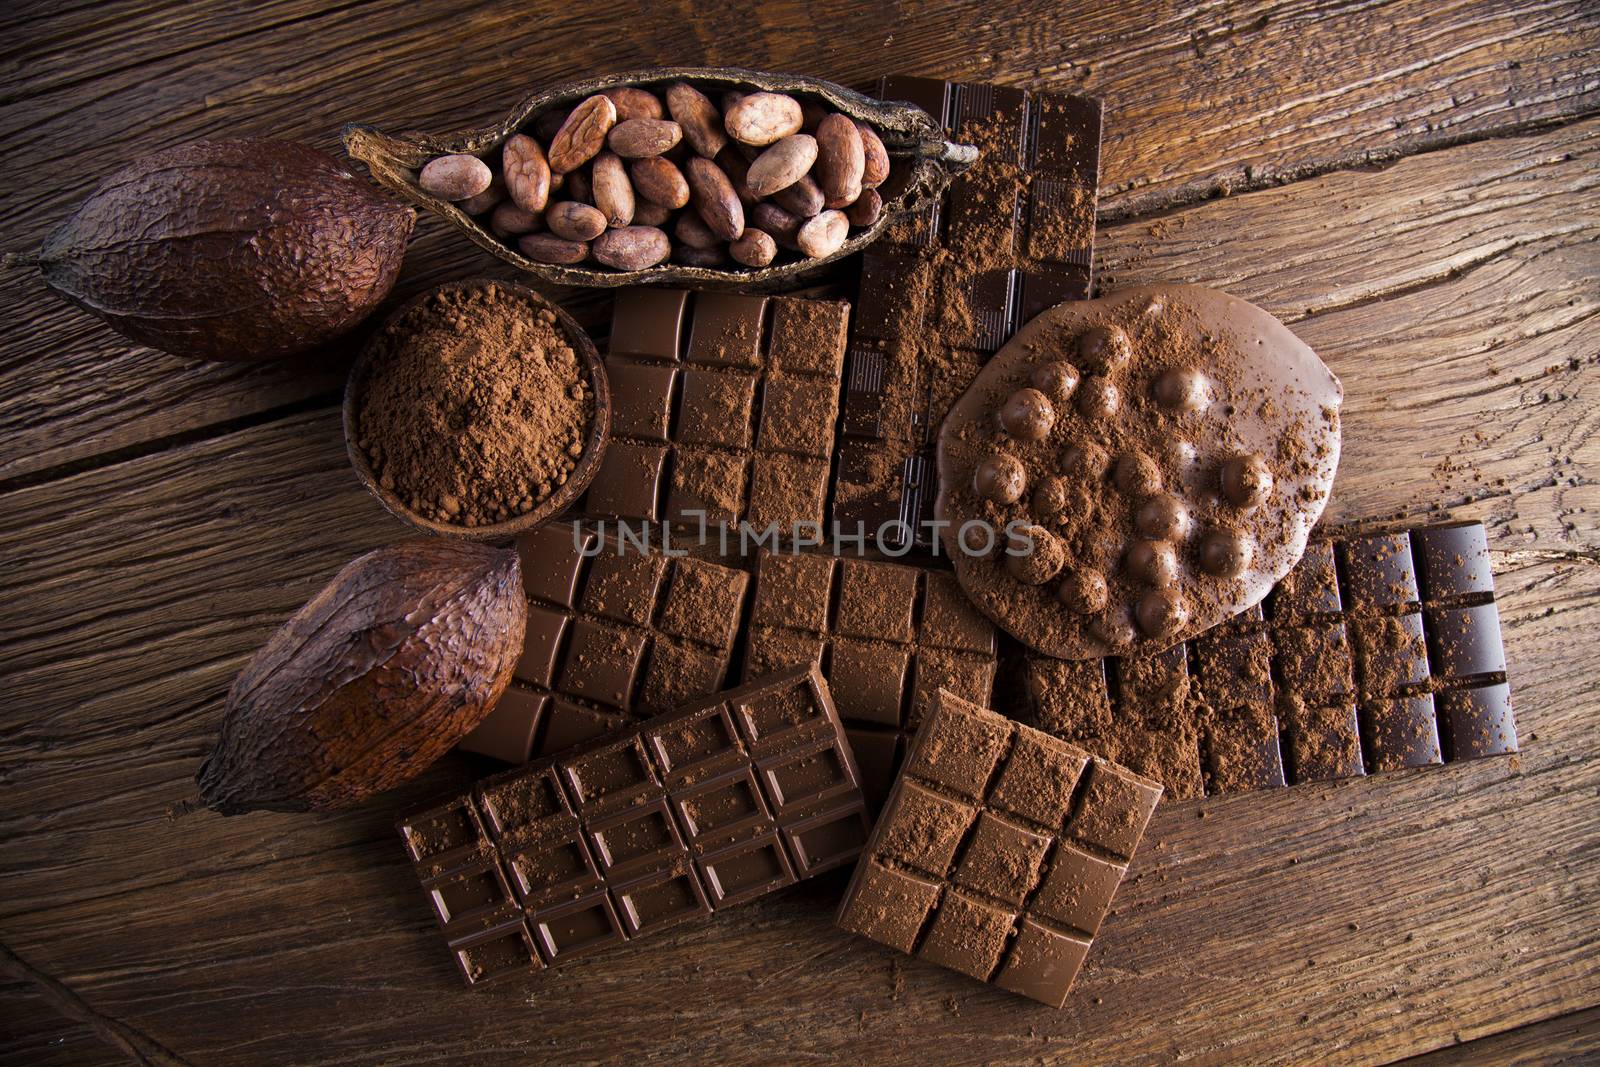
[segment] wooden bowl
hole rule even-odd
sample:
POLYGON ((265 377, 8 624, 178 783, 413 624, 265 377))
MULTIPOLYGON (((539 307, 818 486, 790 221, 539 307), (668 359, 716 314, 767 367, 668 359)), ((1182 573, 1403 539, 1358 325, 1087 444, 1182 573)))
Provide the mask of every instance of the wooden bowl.
POLYGON ((389 512, 419 529, 436 535, 477 540, 506 539, 522 534, 565 512, 590 485, 598 470, 610 434, 611 400, 605 367, 592 340, 569 314, 533 289, 500 279, 481 278, 446 283, 413 297, 390 316, 368 342, 351 369, 343 399, 343 426, 347 453, 359 479, 389 512), (535 309, 550 309, 587 370, 593 393, 594 410, 587 441, 569 478, 531 511, 495 524, 471 527, 438 522, 416 513, 395 494, 382 486, 357 442, 357 405, 365 388, 383 335, 397 322, 420 305, 442 293, 463 292, 491 285, 511 293, 527 301, 535 309))

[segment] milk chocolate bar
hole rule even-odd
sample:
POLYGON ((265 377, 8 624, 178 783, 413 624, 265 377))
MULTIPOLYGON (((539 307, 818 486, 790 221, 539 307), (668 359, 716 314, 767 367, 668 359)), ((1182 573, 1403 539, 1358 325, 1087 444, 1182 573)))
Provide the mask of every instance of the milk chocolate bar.
POLYGON ((934 694, 943 688, 975 702, 988 703, 996 671, 996 632, 992 623, 973 608, 948 572, 863 559, 763 553, 758 557, 744 668, 746 678, 781 667, 817 661, 833 687, 834 697, 861 771, 869 805, 874 811, 886 796, 908 739, 920 723, 934 694))
POLYGON ((1160 785, 1044 733, 1019 724, 943 691, 936 695, 850 883, 837 922, 844 929, 1053 1006, 1061 1008, 1162 793, 1160 785))
POLYGON ((486 719, 459 744, 463 749, 518 764, 537 754, 551 754, 721 688, 728 677, 735 641, 742 620, 748 576, 744 571, 698 559, 600 544, 596 533, 557 522, 523 536, 517 543, 529 606, 523 652, 510 687, 486 719))
POLYGON ((846 303, 794 298, 636 288, 618 293, 606 361, 613 402, 612 436, 599 472, 579 507, 584 514, 600 518, 730 526, 742 520, 761 530, 774 523, 785 533, 797 522, 821 523, 825 516, 849 310, 846 303))
MULTIPOLYGON (((930 544, 926 527, 937 488, 929 437, 976 371, 1023 323, 1053 304, 1090 295, 1103 107, 1093 98, 911 77, 887 77, 878 88, 881 98, 915 102, 941 123, 954 139, 980 147, 981 157, 937 202, 919 214, 896 222, 864 257, 848 355, 833 517, 847 529, 875 533, 887 523, 905 523, 916 545, 930 544)), ((885 543, 905 543, 891 534, 885 543)))
POLYGON ((868 833, 859 779, 825 680, 813 667, 787 671, 701 700, 562 754, 486 779, 469 793, 401 819, 397 827, 457 966, 469 987, 533 972, 738 904, 855 860, 868 833))
POLYGON ((1413 528, 1314 538, 1301 561, 1261 605, 1190 641, 1154 655, 1070 662, 1029 654, 1023 667, 1031 723, 1161 780, 1175 799, 1361 776, 1375 772, 1516 752, 1517 737, 1484 528, 1474 521, 1413 528))

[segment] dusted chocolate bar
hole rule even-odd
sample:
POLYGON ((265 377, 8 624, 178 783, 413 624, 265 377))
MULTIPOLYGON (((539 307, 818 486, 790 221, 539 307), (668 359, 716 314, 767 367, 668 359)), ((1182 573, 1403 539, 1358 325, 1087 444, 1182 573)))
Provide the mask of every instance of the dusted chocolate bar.
POLYGON ((856 859, 868 832, 858 776, 827 686, 814 667, 784 672, 699 701, 562 754, 484 780, 471 793, 401 819, 398 828, 459 970, 469 987, 532 972, 749 900, 856 859))
POLYGON ((523 652, 510 687, 486 719, 460 743, 463 749, 519 764, 534 754, 552 754, 636 720, 666 711, 694 697, 717 691, 726 681, 743 610, 748 577, 744 571, 693 558, 601 545, 593 531, 580 531, 575 542, 573 525, 555 522, 518 539, 524 583, 530 601, 523 652))
POLYGON ((818 662, 833 687, 836 702, 861 771, 869 806, 876 810, 891 785, 907 739, 921 721, 930 700, 942 688, 977 702, 988 703, 996 670, 996 633, 993 625, 970 605, 948 572, 862 559, 762 553, 758 559, 744 669, 746 678, 784 666, 818 662))
POLYGON ((842 928, 1056 1007, 1061 1008, 1162 792, 1160 785, 1041 732, 1019 724, 945 692, 937 693, 850 883, 837 920, 842 928))
POLYGON ((860 523, 870 536, 891 521, 907 523, 914 543, 926 546, 936 483, 929 437, 981 365, 1024 323, 1050 305, 1089 296, 1098 183, 1102 109, 1098 99, 977 84, 963 85, 917 77, 888 77, 880 84, 880 97, 916 103, 943 124, 955 139, 980 147, 980 159, 926 212, 895 223, 865 255, 848 356, 833 517, 852 533, 860 523))
POLYGON ((849 310, 842 302, 637 288, 618 293, 606 362, 613 401, 612 438, 599 471, 579 508, 585 515, 618 519, 731 525, 743 519, 759 530, 774 523, 787 535, 796 523, 824 521, 849 310))
POLYGON ((1189 642, 1154 655, 1070 662, 1029 654, 1024 677, 1032 724, 1111 757, 1163 782, 1174 799, 1360 776, 1368 773, 1515 752, 1517 739, 1484 528, 1474 521, 1313 539, 1300 563, 1278 584, 1265 603, 1189 642))

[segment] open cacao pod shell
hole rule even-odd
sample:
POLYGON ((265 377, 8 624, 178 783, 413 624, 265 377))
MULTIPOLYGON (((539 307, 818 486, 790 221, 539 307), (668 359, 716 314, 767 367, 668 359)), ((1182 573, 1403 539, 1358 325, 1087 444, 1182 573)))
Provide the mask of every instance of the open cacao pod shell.
POLYGON ((614 74, 555 86, 529 95, 496 125, 439 136, 413 132, 390 136, 368 126, 347 125, 343 137, 348 155, 364 163, 376 180, 412 203, 446 220, 485 250, 525 272, 558 284, 589 287, 614 287, 658 282, 707 288, 776 289, 874 242, 894 218, 927 207, 944 191, 952 177, 977 159, 976 148, 949 142, 932 117, 911 104, 877 100, 822 79, 730 68, 665 67, 614 74), (455 204, 424 191, 417 183, 419 168, 435 157, 452 154, 489 155, 545 111, 571 105, 607 89, 630 86, 656 90, 678 81, 686 81, 712 97, 728 90, 777 92, 820 103, 874 128, 891 158, 890 176, 879 189, 885 208, 876 223, 854 234, 830 255, 775 264, 764 268, 721 267, 709 268, 667 263, 638 271, 618 271, 594 265, 564 266, 534 262, 496 237, 455 204))

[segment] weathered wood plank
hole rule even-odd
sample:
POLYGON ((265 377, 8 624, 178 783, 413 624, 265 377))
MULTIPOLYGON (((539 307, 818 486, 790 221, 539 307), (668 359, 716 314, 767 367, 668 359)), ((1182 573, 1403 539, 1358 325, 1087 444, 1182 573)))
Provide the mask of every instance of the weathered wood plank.
MULTIPOLYGON (((350 120, 441 130, 489 120, 534 85, 611 69, 684 61, 801 70, 859 85, 889 69, 1099 93, 1108 100, 1105 205, 1117 216, 1222 189, 1239 188, 1583 114, 1600 106, 1600 13, 1582 0, 1554 0, 1517 12, 1488 0, 1399 0, 1351 6, 1328 0, 1149 7, 1134 25, 1115 5, 945 4, 907 14, 888 8, 826 2, 792 10, 765 3, 712 8, 652 4, 632 14, 620 35, 608 10, 544 12, 513 4, 344 3, 283 0, 239 14, 232 5, 39 5, 17 17, 9 64, 0 74, 0 129, 10 149, 0 160, 0 224, 10 248, 36 244, 116 161, 193 137, 247 134, 299 137, 331 148, 338 126, 350 120)), ((78 313, 51 303, 37 281, 15 275, 0 280, 0 480, 38 472, 324 394, 340 371, 198 369, 120 343, 78 313)), ((430 226, 408 265, 410 278, 486 268, 489 260, 430 226)))
POLYGON ((1600 1056, 1600 1007, 1555 1018, 1462 1044, 1448 1047, 1405 1061, 1411 1067, 1472 1067, 1476 1065, 1503 1067, 1591 1062, 1600 1056))
MULTIPOLYGON (((1600 1002, 1600 980, 1590 964, 1600 933, 1599 695, 1589 663, 1575 655, 1600 623, 1594 508, 1567 516, 1571 528, 1536 529, 1531 548, 1499 508, 1533 514, 1547 457, 1528 437, 1568 440, 1577 471, 1596 469, 1585 399, 1597 386, 1596 364, 1580 362, 1560 394, 1526 424, 1478 448, 1512 474, 1503 493, 1466 509, 1494 522, 1495 556, 1525 752, 1516 759, 1164 807, 1089 966, 1065 1012, 1042 1010, 873 946, 840 940, 828 926, 838 884, 813 886, 504 993, 460 994, 392 840, 388 819, 408 799, 473 772, 455 757, 385 804, 337 816, 167 819, 209 743, 229 677, 273 626, 352 554, 401 532, 348 476, 333 412, 312 412, 0 496, 0 553, 15 563, 0 582, 0 942, 71 987, 96 1009, 200 1063, 477 1062, 500 1051, 556 1061, 657 1054, 669 1033, 676 1044, 666 1058, 740 1059, 780 1050, 788 1059, 831 1062, 1319 1059, 1368 1063, 1472 1039, 1600 1002)), ((1484 329, 1468 303, 1539 308, 1540 293, 1567 293, 1593 238, 1506 272, 1503 289, 1471 282, 1494 258, 1453 278, 1435 266, 1474 246, 1473 227, 1445 222, 1419 190, 1519 213, 1513 228, 1563 238, 1550 217, 1594 216, 1593 187, 1520 198, 1506 190, 1555 187, 1582 175, 1576 127, 1500 145, 1500 156, 1557 159, 1571 153, 1580 171, 1510 170, 1492 183, 1476 179, 1479 148, 1462 147, 1405 161, 1342 188, 1339 202, 1362 221, 1360 251, 1330 243, 1328 251, 1366 297, 1327 308, 1295 327, 1313 339, 1345 377, 1348 431, 1390 435, 1390 451, 1351 447, 1342 470, 1339 506, 1353 514, 1400 507, 1427 492, 1427 469, 1410 472, 1396 458, 1455 449, 1462 426, 1499 426, 1501 386, 1469 388, 1481 367, 1484 329), (1409 322, 1399 340, 1450 371, 1423 418, 1380 401, 1421 387, 1388 342, 1385 308, 1409 322)), ((1329 189, 1316 181, 1210 203, 1175 213, 1166 224, 1171 240, 1216 246, 1196 282, 1219 282, 1287 315, 1315 290, 1318 256, 1301 257, 1308 209, 1293 203, 1301 189, 1309 204, 1329 203, 1329 189), (1275 274, 1248 268, 1275 255, 1275 274)), ((1596 350, 1583 318, 1492 351, 1503 377, 1541 373, 1555 349, 1596 350)), ((0 1040, 0 1058, 70 1063, 83 1037, 53 1049, 36 1027, 0 1040)), ((1111 228, 1107 254, 1119 263, 1142 241, 1146 265, 1169 255, 1144 222, 1111 228)))

